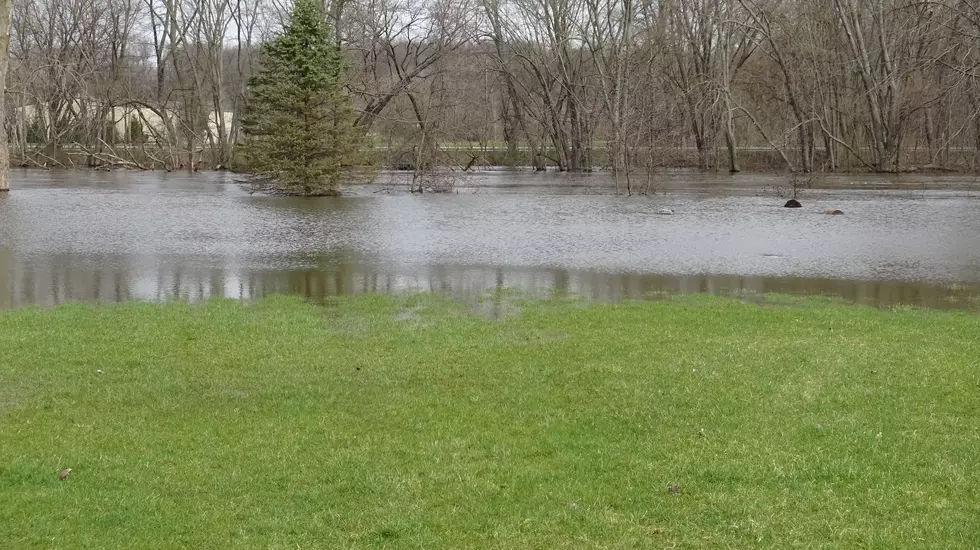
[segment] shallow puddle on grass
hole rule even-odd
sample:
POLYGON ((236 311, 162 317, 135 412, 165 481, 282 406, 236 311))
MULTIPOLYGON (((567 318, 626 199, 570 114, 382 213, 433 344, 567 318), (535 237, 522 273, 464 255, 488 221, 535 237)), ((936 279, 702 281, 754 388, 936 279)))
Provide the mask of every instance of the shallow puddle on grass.
POLYGON ((372 317, 345 310, 339 305, 333 297, 327 300, 312 302, 324 308, 324 318, 326 330, 334 334, 351 337, 360 337, 372 334, 376 327, 376 323, 372 317))
POLYGON ((394 321, 412 321, 418 319, 418 312, 414 311, 402 311, 394 315, 394 321))
POLYGON ((493 298, 477 300, 470 306, 469 310, 473 313, 484 318, 494 320, 503 320, 520 315, 521 309, 515 297, 508 297, 504 298, 493 298))

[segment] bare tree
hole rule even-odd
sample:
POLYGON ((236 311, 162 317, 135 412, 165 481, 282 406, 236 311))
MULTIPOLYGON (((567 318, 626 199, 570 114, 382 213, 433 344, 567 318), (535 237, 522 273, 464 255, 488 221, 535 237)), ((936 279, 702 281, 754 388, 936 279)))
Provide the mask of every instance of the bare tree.
MULTIPOLYGON (((980 48, 980 9, 974 0, 816 0, 807 3, 768 0, 325 0, 326 13, 350 64, 348 87, 359 109, 358 123, 391 163, 468 165, 499 147, 506 161, 573 171, 608 165, 628 194, 634 191, 631 171, 680 164, 732 170, 784 167, 794 171, 980 168, 980 48)), ((233 166, 246 88, 262 42, 282 25, 291 0, 10 0, 7 127, 15 162, 28 165, 188 169, 233 166)))
POLYGON ((8 57, 10 37, 11 11, 10 0, 0 0, 0 192, 9 191, 9 162, 8 139, 6 128, 6 104, 5 100, 6 82, 8 67, 8 57))

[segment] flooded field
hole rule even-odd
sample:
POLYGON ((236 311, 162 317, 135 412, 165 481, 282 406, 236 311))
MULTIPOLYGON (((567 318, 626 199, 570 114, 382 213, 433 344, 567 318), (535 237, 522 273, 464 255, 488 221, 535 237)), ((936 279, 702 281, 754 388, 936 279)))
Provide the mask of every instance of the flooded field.
POLYGON ((750 295, 768 292, 833 295, 865 304, 980 309, 980 183, 972 176, 899 175, 895 176, 844 175, 820 176, 800 197, 803 208, 787 210, 772 188, 786 187, 786 175, 678 173, 657 174, 648 179, 654 194, 630 197, 617 193, 610 173, 579 175, 503 171, 478 173, 458 180, 454 193, 413 195, 399 191, 405 175, 384 173, 378 184, 350 189, 346 197, 307 199, 250 195, 227 174, 110 173, 75 171, 13 171, 10 194, 0 197, 0 307, 55 304, 70 300, 197 299, 218 296, 249 299, 272 293, 297 293, 316 298, 349 293, 436 290, 466 298, 500 287, 539 293, 568 292, 605 300, 652 297, 679 292, 750 295), (843 216, 823 215, 826 209, 841 209, 843 216))

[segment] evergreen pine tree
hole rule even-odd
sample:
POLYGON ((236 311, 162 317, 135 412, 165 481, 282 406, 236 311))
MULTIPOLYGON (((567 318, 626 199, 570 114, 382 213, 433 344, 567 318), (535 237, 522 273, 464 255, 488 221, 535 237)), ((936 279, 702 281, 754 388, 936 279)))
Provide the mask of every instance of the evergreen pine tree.
POLYGON ((350 159, 357 149, 359 132, 353 127, 354 112, 351 100, 344 90, 343 83, 346 68, 339 48, 332 40, 319 0, 296 0, 289 22, 281 35, 264 45, 261 66, 249 82, 249 98, 246 116, 243 120, 245 139, 243 150, 248 170, 259 183, 282 193, 305 195, 335 194, 340 191, 341 165, 350 159))

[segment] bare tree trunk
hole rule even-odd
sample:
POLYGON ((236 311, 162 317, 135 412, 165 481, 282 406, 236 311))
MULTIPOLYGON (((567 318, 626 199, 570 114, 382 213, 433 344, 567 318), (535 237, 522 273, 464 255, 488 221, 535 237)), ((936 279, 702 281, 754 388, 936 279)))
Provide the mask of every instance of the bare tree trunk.
POLYGON ((885 35, 884 7, 880 2, 872 9, 865 9, 854 0, 834 0, 838 13, 864 88, 870 120, 871 144, 873 153, 872 166, 876 171, 885 171, 898 161, 898 138, 901 131, 901 122, 898 115, 898 105, 901 100, 902 88, 885 35), (862 17, 867 11, 874 23, 871 30, 875 30, 881 52, 876 56, 872 54, 869 41, 865 37, 862 17))
POLYGON ((8 69, 8 60, 11 24, 11 0, 0 0, 0 192, 5 192, 9 190, 9 161, 8 138, 6 127, 6 80, 8 69))
POLYGON ((729 173, 737 173, 741 171, 738 164, 737 153, 737 146, 734 128, 734 118, 731 106, 727 106, 725 136, 729 159, 729 173))

